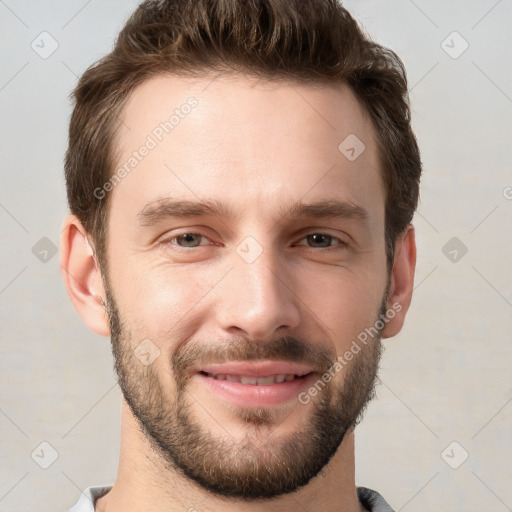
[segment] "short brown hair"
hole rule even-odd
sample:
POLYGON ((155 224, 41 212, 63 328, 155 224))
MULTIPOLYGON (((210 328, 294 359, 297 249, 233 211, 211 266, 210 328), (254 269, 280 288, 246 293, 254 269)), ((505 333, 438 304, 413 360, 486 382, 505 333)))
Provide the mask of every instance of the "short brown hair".
POLYGON ((394 52, 375 43, 365 36, 349 12, 336 0, 147 0, 137 8, 121 31, 111 52, 86 70, 72 93, 75 104, 69 127, 69 142, 65 160, 65 173, 69 206, 92 238, 100 264, 107 268, 105 259, 109 195, 99 199, 94 191, 103 186, 113 174, 116 161, 115 136, 123 107, 134 88, 148 78, 160 74, 199 75, 211 72, 240 72, 264 78, 333 85, 347 83, 368 111, 377 134, 385 188, 385 225, 388 272, 393 266, 395 241, 412 219, 418 201, 421 166, 419 150, 411 125, 406 73, 402 62, 394 52))

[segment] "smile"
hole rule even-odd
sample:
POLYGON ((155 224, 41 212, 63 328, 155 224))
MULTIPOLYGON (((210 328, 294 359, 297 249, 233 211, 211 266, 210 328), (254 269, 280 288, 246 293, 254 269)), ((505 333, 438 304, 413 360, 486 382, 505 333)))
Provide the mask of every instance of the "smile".
POLYGON ((284 374, 259 377, 238 375, 214 374, 203 372, 207 376, 219 380, 223 380, 240 383, 246 385, 253 385, 262 386, 282 383, 285 382, 290 382, 298 378, 302 378, 303 377, 292 374, 284 374))

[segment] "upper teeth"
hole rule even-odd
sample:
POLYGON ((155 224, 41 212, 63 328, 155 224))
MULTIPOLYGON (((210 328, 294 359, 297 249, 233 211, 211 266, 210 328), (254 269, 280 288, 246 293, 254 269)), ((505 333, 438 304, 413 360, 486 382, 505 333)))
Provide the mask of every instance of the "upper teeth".
POLYGON ((235 375, 217 374, 218 375, 211 374, 207 375, 219 380, 226 380, 232 382, 239 382, 243 384, 256 385, 268 385, 277 383, 281 383, 285 381, 289 382, 295 379, 295 374, 289 374, 275 375, 264 377, 257 378, 257 377, 235 375))

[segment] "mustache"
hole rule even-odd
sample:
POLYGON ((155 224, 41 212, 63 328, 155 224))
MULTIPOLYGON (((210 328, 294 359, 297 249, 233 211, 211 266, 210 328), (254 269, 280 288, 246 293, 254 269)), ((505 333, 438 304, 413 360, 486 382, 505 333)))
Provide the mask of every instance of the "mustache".
POLYGON ((198 366, 207 364, 240 361, 273 360, 307 364, 312 367, 313 371, 323 374, 336 362, 336 351, 320 344, 312 344, 291 336, 284 336, 265 343, 249 341, 244 338, 237 338, 224 343, 212 342, 191 345, 185 344, 178 349, 172 359, 172 363, 174 374, 178 383, 183 383, 194 374, 198 366))

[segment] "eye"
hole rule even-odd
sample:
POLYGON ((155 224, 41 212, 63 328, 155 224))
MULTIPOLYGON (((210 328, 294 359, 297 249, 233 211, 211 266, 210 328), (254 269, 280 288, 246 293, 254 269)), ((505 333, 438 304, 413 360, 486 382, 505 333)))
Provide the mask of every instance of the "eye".
MULTIPOLYGON (((209 245, 209 238, 200 233, 190 232, 186 232, 163 241, 162 244, 172 246, 178 250, 187 250, 196 248, 202 246, 209 245), (206 241, 205 243, 201 243, 202 240, 206 241)), ((341 239, 325 233, 317 232, 319 233, 312 233, 302 238, 300 242, 305 241, 310 248, 315 249, 346 248, 350 246, 348 243, 341 239)), ((296 245, 304 245, 306 244, 300 243, 296 245)))
MULTIPOLYGON (((318 244, 321 246, 315 245, 317 246, 312 248, 329 248, 337 246, 344 248, 344 247, 348 247, 348 243, 347 243, 339 238, 330 235, 326 233, 313 233, 308 235, 301 240, 306 240, 310 243, 314 244, 318 244), (337 244, 331 245, 332 241, 337 241, 337 244)), ((303 243, 298 245, 304 245, 303 243)))
POLYGON ((190 248, 194 248, 200 245, 206 245, 202 244, 196 242, 200 242, 201 238, 208 240, 205 236, 199 233, 194 233, 184 233, 180 235, 174 237, 164 242, 172 245, 176 245, 181 248, 187 249, 190 248), (174 243, 175 240, 178 243, 174 243))

